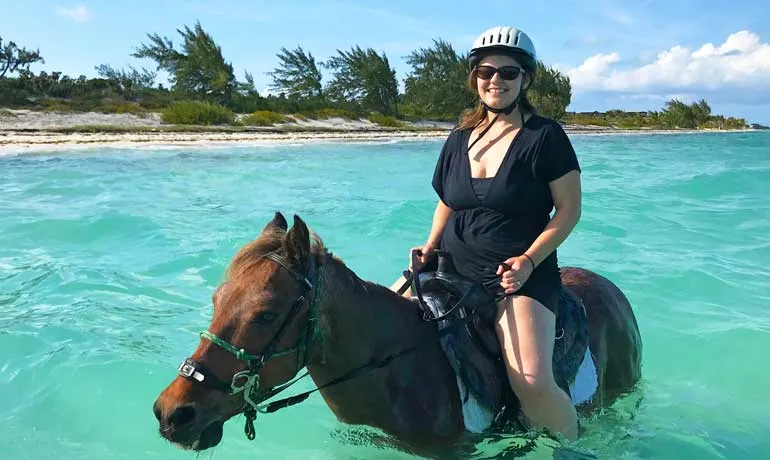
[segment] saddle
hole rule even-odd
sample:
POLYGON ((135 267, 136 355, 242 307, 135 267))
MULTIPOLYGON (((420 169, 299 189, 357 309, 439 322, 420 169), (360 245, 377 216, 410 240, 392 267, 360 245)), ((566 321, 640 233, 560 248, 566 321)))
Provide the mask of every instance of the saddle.
MULTIPOLYGON (((466 395, 461 395, 464 403, 471 392, 477 401, 495 414, 498 421, 510 418, 511 411, 519 412, 520 403, 510 388, 495 328, 497 309, 494 297, 481 284, 473 282, 457 273, 449 252, 438 251, 437 262, 425 267, 412 282, 413 288, 412 294, 422 307, 424 320, 435 322, 438 330, 444 332, 441 338, 441 345, 452 367, 467 389, 466 395)), ((566 288, 562 288, 559 299, 559 313, 556 320, 556 337, 553 356, 553 369, 556 383, 569 394, 569 385, 574 379, 585 355, 589 339, 586 312, 581 300, 566 288)))

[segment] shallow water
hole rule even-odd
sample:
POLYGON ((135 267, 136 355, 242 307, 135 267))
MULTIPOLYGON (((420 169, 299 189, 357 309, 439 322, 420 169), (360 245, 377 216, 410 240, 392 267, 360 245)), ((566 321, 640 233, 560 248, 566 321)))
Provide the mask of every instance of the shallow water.
MULTIPOLYGON (((333 252, 362 277, 389 285, 406 265, 409 246, 422 243, 429 229, 435 198, 429 182, 440 144, 437 140, 370 144, 322 143, 297 146, 155 149, 101 149, 0 157, 0 422, 0 457, 89 459, 192 458, 159 438, 151 406, 159 391, 173 378, 179 361, 193 350, 210 317, 210 297, 234 251, 260 232, 275 210, 300 214, 333 252)), ((691 458, 706 459, 769 458, 770 366, 770 203, 764 192, 770 179, 770 136, 767 132, 688 135, 572 136, 583 170, 584 210, 581 222, 559 252, 561 264, 588 267, 614 280, 634 305, 644 342, 643 379, 638 390, 605 414, 583 421, 586 434, 572 449, 602 458, 643 459, 691 458)), ((338 423, 317 394, 304 403, 257 419, 255 442, 244 439, 242 417, 226 424, 223 442, 213 452, 213 459, 274 458, 411 458, 367 442, 365 436, 338 423)), ((504 437, 478 447, 490 456, 519 441, 504 437)), ((553 444, 542 438, 529 458, 549 457, 553 444)), ((297 389, 310 389, 309 382, 300 382, 297 389)))

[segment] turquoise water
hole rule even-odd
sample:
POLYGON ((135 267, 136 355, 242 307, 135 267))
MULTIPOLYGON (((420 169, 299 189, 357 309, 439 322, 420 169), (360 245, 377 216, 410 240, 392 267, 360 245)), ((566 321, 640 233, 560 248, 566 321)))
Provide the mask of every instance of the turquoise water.
MULTIPOLYGON (((159 438, 151 406, 156 396, 174 376, 178 362, 197 346, 197 332, 209 323, 211 295, 234 251, 259 233, 275 209, 300 215, 358 275, 389 285, 407 264, 408 248, 425 241, 435 200, 429 184, 440 141, 398 143, 208 148, 85 150, 0 157, 0 423, 0 457, 11 459, 80 459, 193 458, 159 438)), ((644 342, 643 380, 638 391, 607 413, 584 422, 586 436, 573 448, 604 458, 641 459, 717 459, 770 458, 770 269, 770 203, 765 192, 770 181, 770 136, 767 132, 684 135, 571 136, 583 166, 584 210, 581 222, 560 251, 560 263, 591 268, 619 284, 635 307, 644 342)), ((304 403, 257 419, 255 442, 245 440, 241 417, 226 425, 223 441, 213 452, 213 459, 276 458, 410 458, 357 441, 355 434, 337 422, 317 394, 304 403)), ((492 452, 513 439, 495 441, 483 450, 492 452)), ((542 442, 538 456, 552 449, 542 442)))

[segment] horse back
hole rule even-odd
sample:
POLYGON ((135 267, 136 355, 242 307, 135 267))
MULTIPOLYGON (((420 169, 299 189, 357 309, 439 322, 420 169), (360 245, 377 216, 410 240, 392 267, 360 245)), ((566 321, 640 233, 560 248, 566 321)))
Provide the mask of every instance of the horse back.
POLYGON ((629 301, 620 289, 608 279, 592 271, 576 267, 561 267, 562 284, 575 295, 581 299, 585 307, 588 320, 589 336, 589 345, 594 355, 597 366, 599 382, 598 404, 607 406, 619 395, 632 389, 641 376, 642 344, 637 322, 629 301))

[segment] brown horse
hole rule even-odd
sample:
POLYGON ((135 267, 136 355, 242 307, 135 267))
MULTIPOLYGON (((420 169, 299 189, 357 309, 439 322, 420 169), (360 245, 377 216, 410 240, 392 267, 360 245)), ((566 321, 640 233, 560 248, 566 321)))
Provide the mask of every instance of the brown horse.
MULTIPOLYGON (((296 215, 291 230, 279 212, 259 236, 237 252, 228 268, 226 278, 213 295, 213 318, 195 352, 179 367, 179 374, 156 400, 153 409, 163 437, 183 448, 204 450, 220 443, 223 424, 238 413, 247 415, 247 436, 253 437, 252 423, 257 411, 264 411, 260 403, 273 397, 305 367, 328 406, 341 422, 378 428, 405 447, 418 451, 449 447, 466 433, 457 378, 440 344, 436 324, 423 320, 415 301, 399 295, 388 288, 359 278, 337 258, 329 254, 321 242, 296 215)), ((630 391, 641 376, 641 340, 633 312, 624 294, 609 281, 584 269, 562 269, 563 283, 583 301, 588 316, 590 349, 595 358, 598 387, 588 407, 606 406, 623 393, 630 391)))

